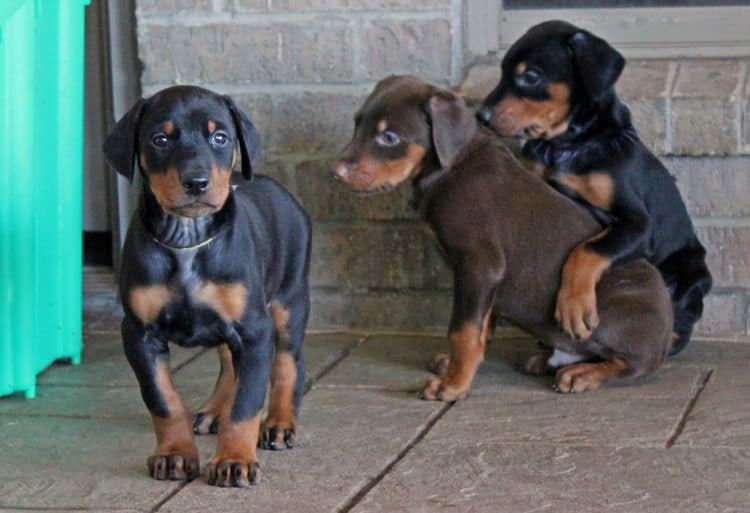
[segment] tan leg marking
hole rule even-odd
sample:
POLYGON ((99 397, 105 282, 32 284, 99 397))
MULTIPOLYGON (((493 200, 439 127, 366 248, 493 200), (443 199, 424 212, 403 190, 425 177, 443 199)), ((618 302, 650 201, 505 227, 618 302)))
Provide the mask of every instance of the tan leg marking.
POLYGON ((268 414, 262 430, 261 441, 261 446, 266 449, 279 450, 285 447, 292 448, 294 444, 294 435, 296 429, 294 411, 294 392, 297 379, 297 369, 293 354, 289 351, 290 337, 288 329, 288 323, 291 313, 278 301, 272 301, 269 308, 275 332, 275 354, 272 366, 270 380, 271 385, 268 414))
POLYGON ((450 344, 450 356, 447 370, 444 376, 440 376, 430 379, 426 384, 422 392, 422 397, 429 400, 455 401, 464 398, 468 393, 479 365, 483 361, 491 312, 491 308, 485 315, 480 329, 468 322, 464 327, 457 331, 449 334, 450 344))
POLYGON ((557 372, 555 389, 559 392, 564 393, 574 393, 598 389, 604 382, 623 377, 630 374, 630 370, 626 362, 620 358, 616 358, 612 360, 599 363, 583 363, 571 365, 561 369, 557 372))
POLYGON ((557 298, 555 317, 561 327, 570 337, 585 341, 590 337, 593 330, 599 324, 599 320, 596 302, 596 286, 605 270, 609 268, 611 262, 606 258, 586 248, 587 244, 602 237, 608 229, 578 245, 568 258, 564 265, 562 275, 562 283, 557 298))
POLYGON ((168 362, 159 361, 156 365, 156 384, 167 406, 169 413, 168 417, 161 417, 151 414, 157 441, 157 445, 152 456, 148 460, 148 465, 151 476, 157 479, 188 480, 195 478, 199 472, 199 457, 193 438, 190 415, 181 400, 172 383, 168 362))
POLYGON ((194 432, 200 434, 215 433, 217 428, 219 418, 224 404, 232 400, 235 388, 235 375, 231 351, 225 343, 217 348, 218 353, 221 364, 221 371, 212 395, 207 402, 200 407, 196 416, 196 421, 194 425, 194 432))
POLYGON ((220 421, 217 447, 214 455, 206 467, 206 475, 209 484, 224 487, 230 486, 244 487, 257 482, 259 475, 256 452, 260 427, 260 412, 253 418, 238 422, 231 422, 230 415, 232 404, 228 401, 223 409, 220 421))

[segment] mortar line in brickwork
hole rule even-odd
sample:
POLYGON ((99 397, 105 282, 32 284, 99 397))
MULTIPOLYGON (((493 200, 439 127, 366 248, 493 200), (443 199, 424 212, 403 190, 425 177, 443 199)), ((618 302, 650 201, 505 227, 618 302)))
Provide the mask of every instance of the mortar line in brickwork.
POLYGON ((723 217, 709 217, 705 218, 694 218, 693 221, 694 226, 704 228, 709 228, 713 227, 720 228, 746 228, 750 227, 750 218, 744 217, 739 218, 723 217))
POLYGON ((412 228, 416 231, 421 233, 425 223, 420 219, 416 218, 380 219, 364 220, 358 219, 324 220, 320 219, 316 219, 316 224, 321 227, 326 228, 347 228, 356 229, 377 227, 400 228, 412 228))
POLYGON ((366 75, 367 71, 364 63, 366 62, 364 57, 365 53, 365 49, 363 47, 363 36, 366 32, 365 21, 358 17, 350 20, 351 51, 349 55, 351 66, 355 77, 366 75))
MULTIPOLYGON (((293 83, 283 82, 255 82, 251 83, 231 82, 205 82, 195 81, 194 84, 209 89, 231 95, 282 94, 323 94, 327 93, 336 95, 347 94, 362 96, 370 92, 377 82, 373 79, 340 83, 297 82, 293 83)), ((149 96, 159 90, 176 85, 173 83, 152 83, 143 85, 143 96, 149 96)))
POLYGON ((683 431, 688 421, 688 418, 695 406, 702 392, 705 388, 714 370, 710 368, 703 368, 691 391, 691 394, 679 415, 677 420, 665 444, 665 448, 669 449, 673 446, 683 431))
POLYGON ((377 21, 403 21, 446 20, 450 13, 450 8, 430 9, 402 11, 395 10, 385 11, 380 10, 336 11, 307 10, 299 12, 278 11, 274 12, 262 11, 234 13, 230 12, 223 12, 215 13, 211 11, 170 14, 155 14, 137 13, 139 26, 144 27, 153 26, 160 27, 198 27, 216 25, 251 26, 262 26, 303 24, 307 27, 312 20, 317 28, 331 26, 341 26, 354 16, 361 19, 377 21))
POLYGON ((337 513, 347 513, 354 509, 365 498, 369 492, 383 480, 399 462, 403 460, 415 446, 419 444, 426 436, 440 419, 452 408, 455 403, 446 403, 430 416, 427 422, 407 443, 397 455, 387 463, 385 467, 372 479, 365 484, 346 501, 342 507, 337 510, 337 513))
POLYGON ((665 112, 666 116, 665 123, 665 153, 668 155, 673 153, 674 145, 674 129, 673 110, 672 97, 680 67, 680 62, 670 61, 668 65, 668 70, 665 88, 665 112))
POLYGON ((743 106, 744 96, 744 92, 746 88, 748 79, 748 67, 746 61, 741 61, 739 64, 738 77, 739 78, 737 88, 733 94, 735 102, 736 114, 735 121, 735 125, 737 137, 737 153, 740 154, 743 152, 743 135, 744 137, 743 125, 745 124, 743 106))
POLYGON ((462 21, 463 0, 451 0, 449 20, 451 39, 451 83, 455 85, 460 82, 463 69, 463 38, 462 21))

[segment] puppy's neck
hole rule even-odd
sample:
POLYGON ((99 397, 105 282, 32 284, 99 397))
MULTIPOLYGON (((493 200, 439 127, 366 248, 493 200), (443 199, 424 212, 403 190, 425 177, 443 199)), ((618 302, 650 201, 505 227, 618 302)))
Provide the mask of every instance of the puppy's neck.
POLYGON ((233 196, 231 192, 224 206, 216 213, 195 218, 173 215, 164 211, 150 192, 146 191, 142 194, 140 209, 143 222, 147 229, 157 242, 166 247, 173 249, 186 249, 199 246, 216 237, 233 209, 233 196))
POLYGON ((598 101, 581 104, 575 108, 570 117, 567 132, 548 140, 529 140, 523 147, 524 155, 552 169, 564 170, 585 167, 590 161, 598 159, 608 148, 613 151, 617 151, 622 142, 638 140, 637 134, 632 124, 629 110, 613 91, 598 101))
POLYGON ((465 159, 470 154, 475 151, 482 145, 491 143, 491 139, 488 135, 488 131, 479 129, 472 139, 461 149, 454 163, 448 168, 442 167, 439 162, 434 150, 430 151, 423 161, 420 171, 412 180, 413 195, 410 203, 411 207, 419 211, 423 205, 424 199, 435 186, 454 171, 465 159))

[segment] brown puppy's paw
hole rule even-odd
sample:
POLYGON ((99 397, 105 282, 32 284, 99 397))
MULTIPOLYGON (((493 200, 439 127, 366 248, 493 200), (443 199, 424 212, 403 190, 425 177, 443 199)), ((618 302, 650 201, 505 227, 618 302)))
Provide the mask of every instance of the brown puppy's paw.
POLYGON ((584 363, 567 366, 559 370, 556 375, 556 382, 553 387, 555 391, 562 393, 575 393, 594 390, 600 387, 607 377, 603 371, 602 364, 588 364, 584 363))
POLYGON ((210 463, 206 466, 206 475, 208 484, 221 487, 237 487, 242 488, 257 484, 259 479, 260 469, 258 463, 254 461, 221 460, 212 459, 210 463))
POLYGON ((568 336, 576 340, 585 341, 589 339, 593 331, 599 324, 599 319, 596 302, 595 286, 580 288, 563 285, 557 297, 555 317, 561 328, 568 336))
POLYGON ((549 353, 547 352, 535 354, 528 358, 528 359, 524 364, 522 368, 523 373, 534 376, 541 376, 550 374, 551 370, 548 365, 549 353))
POLYGON ((451 383, 447 377, 436 377, 428 380, 420 394, 420 397, 425 400, 437 400, 447 402, 453 402, 465 398, 469 392, 469 387, 451 383))
POLYGON ((264 426, 261 427, 261 432, 259 441, 259 445, 262 449, 271 450, 275 450, 292 449, 295 444, 296 429, 294 424, 285 426, 281 423, 271 420, 267 420, 264 426))
POLYGON ((197 454, 156 454, 149 457, 147 461, 148 470, 151 477, 157 480, 170 480, 174 481, 185 480, 189 481, 195 479, 199 474, 199 460, 197 454))
POLYGON ((219 415, 211 412, 197 412, 193 421, 193 432, 196 434, 217 434, 219 425, 219 415))
POLYGON ((448 353, 436 353, 431 360, 427 365, 427 370, 439 376, 446 375, 449 364, 450 359, 448 353))

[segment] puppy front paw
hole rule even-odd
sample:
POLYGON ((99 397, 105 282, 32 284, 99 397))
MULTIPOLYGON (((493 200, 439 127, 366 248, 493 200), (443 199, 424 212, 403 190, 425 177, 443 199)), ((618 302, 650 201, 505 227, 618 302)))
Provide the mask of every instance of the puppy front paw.
POLYGON ((428 380, 420 394, 420 397, 425 400, 437 400, 447 402, 452 402, 460 400, 466 397, 469 393, 470 387, 459 383, 455 383, 447 377, 436 377, 428 380))
POLYGON ((197 453, 176 453, 174 454, 155 454, 149 457, 147 461, 148 470, 151 477, 157 480, 169 480, 176 481, 185 480, 190 481, 196 478, 199 474, 199 461, 197 453))
POLYGON ((577 393, 599 389, 606 377, 602 372, 600 364, 574 364, 559 370, 556 375, 555 381, 554 390, 560 393, 577 393))
POLYGON ((555 317, 561 328, 570 338, 581 341, 589 340, 593 330, 600 324, 596 302, 595 287, 575 287, 563 285, 557 298, 555 317))
POLYGON ((219 458, 214 458, 206 467, 206 471, 207 481, 209 485, 221 487, 237 487, 242 488, 257 484, 260 473, 260 469, 257 461, 253 460, 244 461, 219 458))
POLYGON ((287 423, 281 423, 273 419, 269 419, 261 428, 261 432, 260 436, 259 445, 262 449, 271 450, 276 450, 291 449, 295 446, 296 429, 294 423, 290 425, 287 423))

